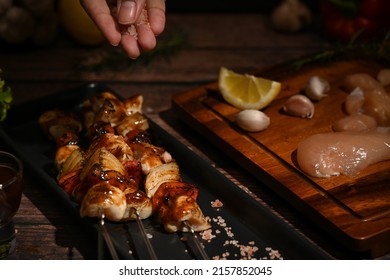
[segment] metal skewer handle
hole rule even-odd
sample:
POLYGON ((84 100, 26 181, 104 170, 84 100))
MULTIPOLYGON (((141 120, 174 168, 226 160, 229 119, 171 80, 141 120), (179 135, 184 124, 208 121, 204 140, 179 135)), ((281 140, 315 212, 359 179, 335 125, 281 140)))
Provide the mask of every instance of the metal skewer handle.
POLYGON ((138 210, 134 209, 136 216, 136 220, 137 224, 142 236, 144 242, 147 248, 147 250, 152 260, 157 260, 157 257, 155 253, 151 243, 147 235, 146 231, 140 218, 140 216, 138 210))
POLYGON ((119 258, 116 251, 106 226, 105 227, 105 223, 104 219, 105 217, 103 213, 100 218, 99 227, 104 239, 106 243, 113 260, 119 260, 119 258))
POLYGON ((200 240, 199 240, 197 235, 193 229, 192 226, 188 225, 189 224, 185 222, 185 224, 190 230, 192 239, 194 243, 201 255, 204 260, 209 260, 209 258, 203 246, 203 245, 200 240))

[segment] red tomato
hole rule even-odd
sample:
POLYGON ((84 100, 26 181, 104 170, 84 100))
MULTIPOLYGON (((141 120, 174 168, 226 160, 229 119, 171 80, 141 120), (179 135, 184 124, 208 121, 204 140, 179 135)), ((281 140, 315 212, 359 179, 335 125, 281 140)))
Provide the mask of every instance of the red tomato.
POLYGON ((372 19, 376 19, 375 18, 384 16, 387 13, 385 12, 390 13, 390 9, 386 11, 386 6, 388 6, 388 0, 362 0, 359 7, 359 15, 372 19))
POLYGON ((360 38, 365 39, 369 38, 379 31, 386 32, 390 25, 390 1, 386 0, 361 0, 360 2, 356 2, 358 8, 355 14, 347 13, 339 6, 330 1, 322 0, 320 6, 320 10, 323 16, 325 30, 330 37, 344 41, 349 41, 360 32, 362 33, 360 38))

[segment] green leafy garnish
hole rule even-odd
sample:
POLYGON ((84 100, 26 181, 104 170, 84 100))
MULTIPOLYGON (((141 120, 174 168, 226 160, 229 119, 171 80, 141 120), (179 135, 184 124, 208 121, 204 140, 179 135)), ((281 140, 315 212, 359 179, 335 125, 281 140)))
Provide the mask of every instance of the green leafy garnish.
POLYGON ((331 48, 307 57, 298 59, 292 62, 292 67, 295 71, 301 68, 306 64, 319 63, 323 63, 328 62, 335 59, 342 58, 354 58, 358 57, 363 58, 365 57, 379 60, 383 63, 390 64, 390 30, 381 41, 359 42, 358 39, 359 33, 357 37, 352 39, 350 43, 333 46, 331 48))
POLYGON ((130 71, 134 70, 137 66, 142 65, 147 66, 157 59, 163 59, 167 60, 187 45, 187 38, 186 34, 180 31, 177 31, 158 38, 159 39, 156 48, 148 52, 143 52, 139 58, 134 60, 128 58, 128 57, 122 49, 118 49, 100 50, 95 53, 88 53, 88 55, 79 59, 75 65, 75 69, 78 71, 87 72, 96 72, 126 70, 130 71))
POLYGON ((12 245, 8 242, 5 243, 1 245, 0 246, 0 259, 2 259, 6 257, 9 253, 11 246, 12 245))
MULTIPOLYGON (((11 88, 7 86, 5 86, 5 81, 0 78, 0 121, 2 121, 6 118, 8 109, 9 109, 12 101, 12 95, 11 88)), ((0 68, 0 76, 2 72, 0 68)))

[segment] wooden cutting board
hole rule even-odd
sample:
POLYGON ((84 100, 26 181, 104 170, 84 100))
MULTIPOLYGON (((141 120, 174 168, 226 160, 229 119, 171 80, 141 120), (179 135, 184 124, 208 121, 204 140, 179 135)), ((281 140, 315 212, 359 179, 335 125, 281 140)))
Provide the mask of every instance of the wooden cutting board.
POLYGON ((282 90, 278 97, 263 111, 271 118, 271 124, 266 130, 256 133, 247 133, 238 128, 234 121, 238 110, 224 102, 219 93, 217 83, 210 84, 185 92, 177 94, 172 99, 173 109, 188 123, 217 147, 229 155, 246 169, 345 245, 348 249, 358 252, 369 252, 373 258, 390 252, 390 161, 381 162, 369 167, 354 177, 342 176, 327 178, 316 178, 305 174, 298 167, 296 161, 296 149, 299 142, 313 134, 324 132, 330 132, 332 123, 346 115, 343 111, 343 103, 348 93, 342 89, 343 78, 348 74, 363 72, 376 76, 377 72, 384 66, 375 61, 362 59, 360 60, 340 60, 326 64, 305 66, 294 72, 288 64, 280 65, 255 73, 256 75, 282 82, 282 90), (332 86, 328 96, 315 104, 315 116, 311 119, 304 119, 288 116, 282 113, 281 109, 289 96, 302 92, 309 78, 315 74, 328 80, 332 86))

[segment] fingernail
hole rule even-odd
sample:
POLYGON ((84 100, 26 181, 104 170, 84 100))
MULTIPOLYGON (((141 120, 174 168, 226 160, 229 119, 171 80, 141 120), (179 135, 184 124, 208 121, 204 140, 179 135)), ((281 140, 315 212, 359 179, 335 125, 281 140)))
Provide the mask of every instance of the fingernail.
POLYGON ((135 22, 136 12, 136 2, 133 0, 123 0, 120 6, 118 13, 118 22, 121 24, 132 24, 135 22))

